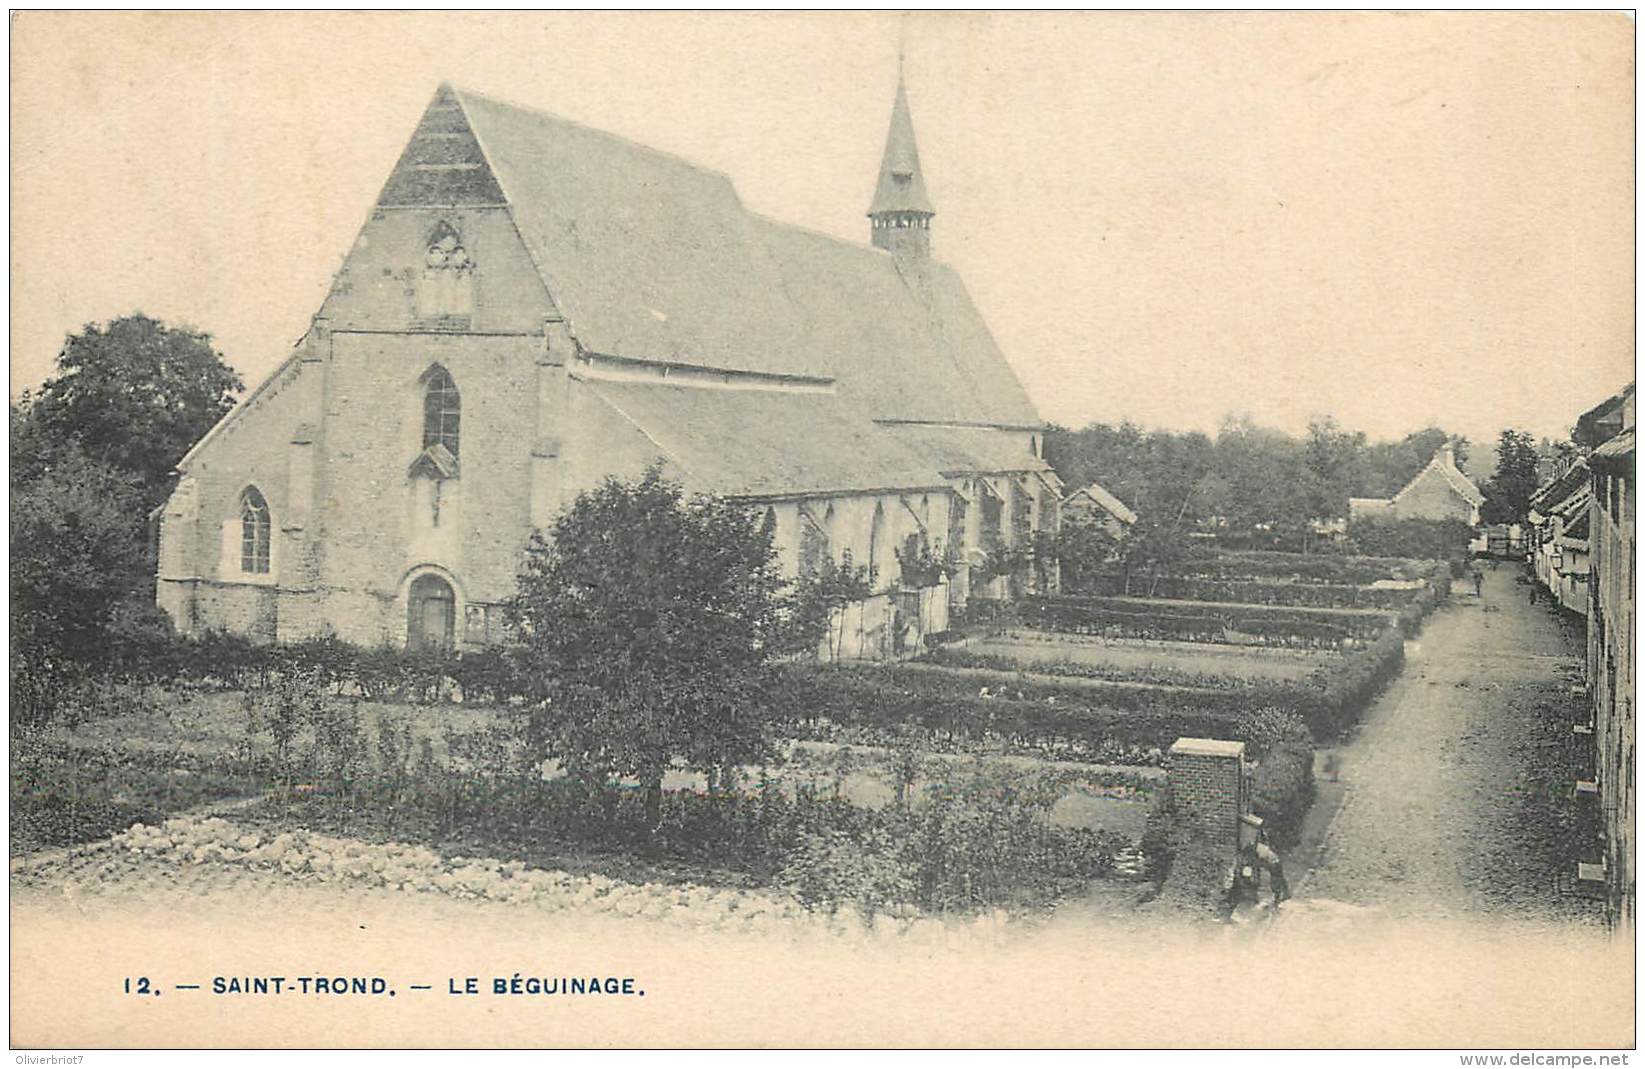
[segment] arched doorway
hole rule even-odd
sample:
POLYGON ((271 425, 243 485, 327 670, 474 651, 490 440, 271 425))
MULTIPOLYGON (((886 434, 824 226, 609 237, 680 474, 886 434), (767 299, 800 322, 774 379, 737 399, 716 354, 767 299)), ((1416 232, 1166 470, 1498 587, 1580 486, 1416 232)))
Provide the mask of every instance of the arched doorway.
POLYGON ((408 600, 407 648, 413 651, 448 652, 454 648, 454 636, 456 597, 450 584, 438 575, 425 574, 417 577, 410 586, 408 600))

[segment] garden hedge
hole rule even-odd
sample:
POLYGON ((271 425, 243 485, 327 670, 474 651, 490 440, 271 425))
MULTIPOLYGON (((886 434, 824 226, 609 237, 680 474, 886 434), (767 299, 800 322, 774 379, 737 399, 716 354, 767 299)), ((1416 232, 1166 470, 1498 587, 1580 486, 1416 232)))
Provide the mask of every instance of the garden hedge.
MULTIPOLYGON (((1377 587, 1353 584, 1317 582, 1287 582, 1268 579, 1183 576, 1163 576, 1153 579, 1132 576, 1129 596, 1311 608, 1362 609, 1397 609, 1412 597, 1413 589, 1377 587)), ((1079 593, 1097 596, 1127 596, 1124 576, 1106 574, 1090 577, 1079 593)))
POLYGON ((1191 603, 1166 599, 1120 598, 1063 595, 1030 597, 1023 604, 1020 617, 1025 626, 1061 632, 1135 638, 1168 639, 1207 642, 1232 642, 1236 634, 1271 644, 1316 648, 1339 647, 1352 639, 1371 639, 1388 625, 1389 614, 1315 608, 1191 603))

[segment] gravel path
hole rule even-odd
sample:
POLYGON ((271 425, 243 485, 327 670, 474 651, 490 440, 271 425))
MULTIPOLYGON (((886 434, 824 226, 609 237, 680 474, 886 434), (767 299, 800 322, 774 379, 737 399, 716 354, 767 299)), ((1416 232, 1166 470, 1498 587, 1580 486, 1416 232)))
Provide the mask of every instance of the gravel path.
MULTIPOLYGON (((1486 571, 1483 598, 1457 590, 1409 647, 1405 673, 1370 709, 1357 736, 1339 752, 1346 798, 1328 832, 1319 866, 1294 884, 1299 906, 1311 899, 1368 907, 1390 918, 1430 921, 1483 919, 1555 926, 1598 923, 1596 905, 1560 885, 1572 835, 1565 774, 1581 743, 1569 730, 1582 701, 1570 688, 1579 677, 1581 652, 1569 644, 1546 604, 1529 605, 1526 587, 1515 582, 1516 568, 1486 571)), ((1305 906, 1295 911, 1299 921, 1311 911, 1305 906)))

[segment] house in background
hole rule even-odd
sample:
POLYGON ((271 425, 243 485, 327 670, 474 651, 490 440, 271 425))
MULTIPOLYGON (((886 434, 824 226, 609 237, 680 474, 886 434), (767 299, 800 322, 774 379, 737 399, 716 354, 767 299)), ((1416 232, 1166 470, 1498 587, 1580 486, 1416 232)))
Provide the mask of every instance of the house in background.
POLYGON ((1574 457, 1556 478, 1537 490, 1531 499, 1527 525, 1531 532, 1530 558, 1536 580, 1548 590, 1556 603, 1570 612, 1586 617, 1588 609, 1590 505, 1592 474, 1582 457, 1574 457))
POLYGON ((1094 523, 1116 538, 1120 537, 1128 527, 1136 522, 1138 516, 1130 508, 1098 483, 1094 482, 1062 498, 1061 508, 1063 518, 1068 521, 1094 523))
POLYGON ((1635 577, 1636 471, 1634 389, 1632 385, 1579 418, 1572 438, 1587 451, 1586 466, 1592 474, 1589 497, 1590 580, 1587 634, 1587 676, 1593 719, 1588 728, 1595 739, 1595 776, 1606 848, 1600 875, 1605 887, 1609 919, 1630 928, 1635 921, 1636 901, 1635 715, 1636 681, 1634 662, 1637 647, 1635 577))
POLYGON ((634 478, 655 462, 688 490, 733 497, 768 514, 782 567, 790 575, 848 555, 874 572, 872 595, 847 611, 841 656, 889 656, 972 597, 1003 596, 1011 576, 971 575, 972 563, 1055 527, 1062 486, 1041 456, 1044 425, 956 273, 930 256, 933 205, 921 169, 906 92, 900 76, 863 244, 843 241, 754 214, 725 175, 576 123, 441 85, 423 114, 308 331, 289 358, 187 453, 159 526, 157 599, 183 633, 222 629, 274 642, 331 634, 352 642, 445 651, 503 640, 502 603, 514 593, 523 547, 575 497, 611 476, 634 478), (966 561, 951 581, 909 590, 895 551, 921 536, 966 561))
POLYGON ((1349 517, 1351 521, 1373 520, 1392 521, 1413 519, 1426 520, 1458 520, 1476 527, 1480 521, 1480 509, 1486 499, 1478 487, 1456 466, 1454 447, 1448 442, 1438 450, 1428 464, 1403 488, 1391 498, 1349 498, 1349 517))

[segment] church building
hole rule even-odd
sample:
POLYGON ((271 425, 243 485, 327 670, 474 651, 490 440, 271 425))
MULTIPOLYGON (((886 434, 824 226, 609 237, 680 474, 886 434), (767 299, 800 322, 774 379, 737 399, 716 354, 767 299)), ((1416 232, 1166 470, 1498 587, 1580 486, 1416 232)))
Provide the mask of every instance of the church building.
POLYGON ((900 76, 864 245, 843 241, 749 212, 726 176, 579 124, 442 85, 425 111, 310 327, 289 358, 179 460, 179 481, 160 518, 157 599, 183 633, 228 630, 275 642, 329 634, 360 644, 460 650, 506 639, 500 605, 513 594, 525 544, 579 494, 611 475, 633 479, 656 461, 689 491, 728 495, 770 512, 782 567, 790 575, 845 554, 872 569, 874 595, 853 608, 842 655, 890 656, 925 632, 946 628, 950 608, 1054 577, 996 575, 989 558, 1055 527, 1060 486, 1042 457, 1043 423, 955 272, 930 256, 934 206, 922 173, 906 91, 900 76), (897 550, 922 543, 960 562, 953 576, 902 575, 897 550))

